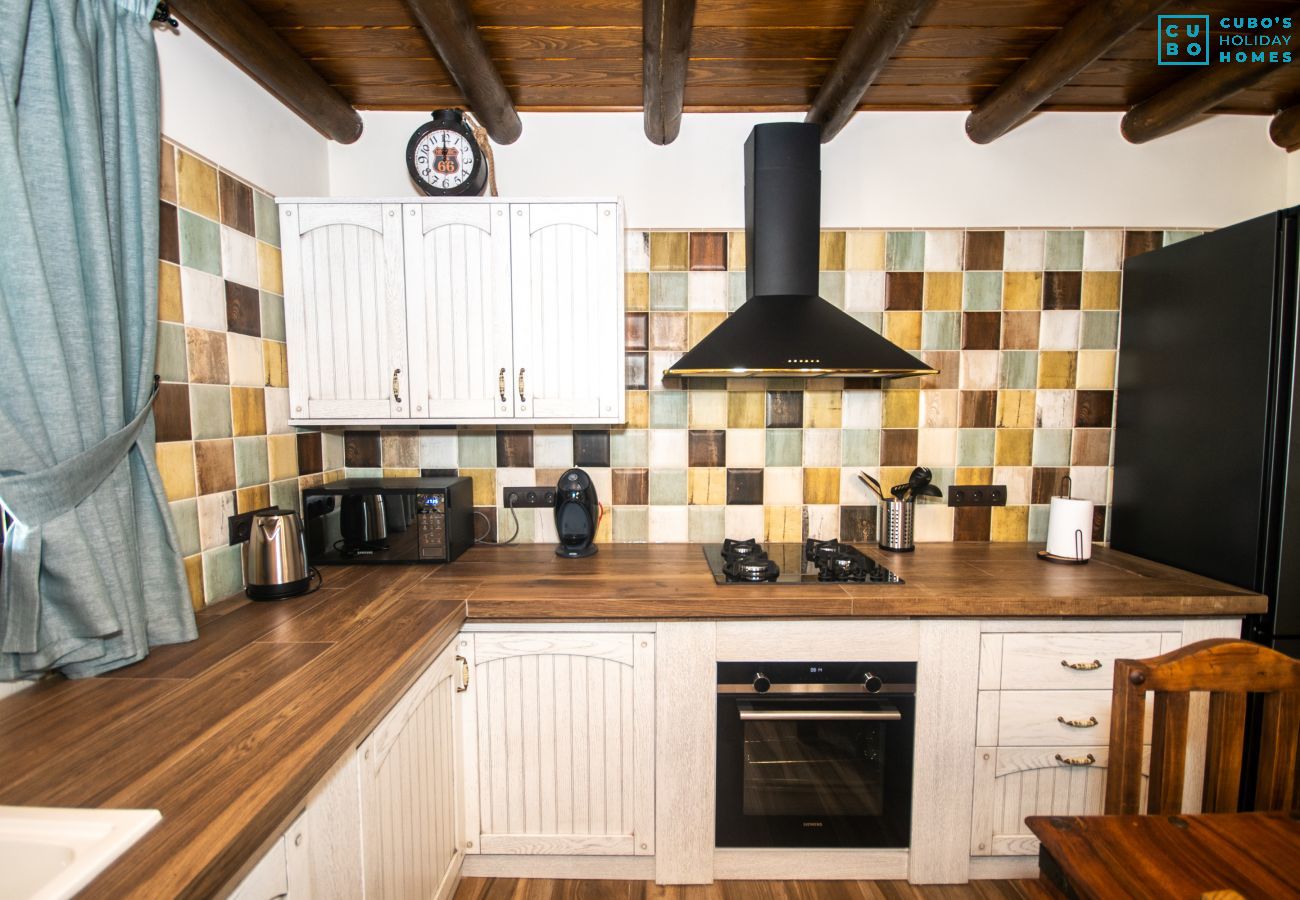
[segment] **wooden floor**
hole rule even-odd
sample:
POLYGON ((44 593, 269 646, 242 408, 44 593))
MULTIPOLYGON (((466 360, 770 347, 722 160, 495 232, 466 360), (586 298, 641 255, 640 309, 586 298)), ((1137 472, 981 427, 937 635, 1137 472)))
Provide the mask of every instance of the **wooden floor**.
POLYGON ((722 881, 704 886, 660 887, 651 882, 629 881, 467 878, 462 880, 455 896, 456 900, 661 900, 820 900, 1003 900, 1046 900, 1060 896, 1035 880, 1004 881, 992 880, 973 881, 966 885, 913 886, 903 881, 722 881))

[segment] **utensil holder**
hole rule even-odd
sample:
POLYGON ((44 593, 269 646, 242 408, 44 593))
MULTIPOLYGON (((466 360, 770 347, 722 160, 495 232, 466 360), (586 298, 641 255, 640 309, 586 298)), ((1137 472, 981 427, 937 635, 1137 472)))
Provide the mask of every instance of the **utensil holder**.
POLYGON ((878 544, 881 549, 897 552, 909 552, 914 550, 914 529, 915 501, 891 498, 883 500, 879 507, 878 544))

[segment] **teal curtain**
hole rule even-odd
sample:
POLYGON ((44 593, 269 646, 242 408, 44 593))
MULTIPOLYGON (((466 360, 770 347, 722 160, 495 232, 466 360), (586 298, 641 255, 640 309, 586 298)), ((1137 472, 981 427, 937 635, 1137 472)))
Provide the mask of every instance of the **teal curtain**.
POLYGON ((145 0, 0 0, 0 301, 0 503, 9 517, 0 569, 0 680, 31 678, 56 669, 73 678, 92 675, 140 660, 152 645, 190 640, 196 633, 182 562, 154 457, 154 426, 150 409, 156 348, 159 181, 159 93, 157 60, 149 23, 154 4, 145 0))

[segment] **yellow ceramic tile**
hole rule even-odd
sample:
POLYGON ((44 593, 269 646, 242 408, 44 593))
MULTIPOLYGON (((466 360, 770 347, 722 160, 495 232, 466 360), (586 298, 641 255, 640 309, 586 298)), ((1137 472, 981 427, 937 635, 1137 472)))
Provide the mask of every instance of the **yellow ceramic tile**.
POLYGON ((698 467, 688 469, 688 502, 693 505, 721 505, 726 503, 726 470, 722 468, 713 468, 698 467))
POLYGON ((1081 350, 1078 355, 1077 370, 1077 388, 1082 389, 1113 389, 1115 384, 1116 352, 1107 350, 1081 350))
POLYGON ((880 468, 880 475, 879 479, 880 483, 886 492, 895 485, 907 482, 914 467, 910 466, 885 466, 880 468))
POLYGON ((926 272, 924 275, 922 304, 924 309, 930 311, 953 311, 962 309, 962 288, 963 280, 961 272, 926 272))
MULTIPOLYGON (((297 452, 297 434, 272 435, 267 439, 269 480, 278 481, 297 476, 299 471, 297 452)), ((417 468, 415 475, 410 477, 418 477, 419 473, 417 468)))
POLYGON ((643 429, 648 427, 648 391, 627 391, 625 397, 625 415, 627 427, 637 429, 643 429))
POLYGON ((475 506, 496 506, 496 469, 471 469, 461 468, 458 473, 462 476, 471 478, 473 483, 473 502, 475 506))
POLYGON ((919 350, 921 343, 921 333, 922 313, 918 311, 912 312, 887 311, 883 314, 884 322, 884 336, 892 342, 904 349, 913 350, 919 350))
POLYGON ((160 199, 173 204, 177 203, 176 157, 176 149, 174 145, 163 139, 160 146, 160 199))
POLYGON ((687 317, 688 332, 687 337, 687 348, 692 348, 726 319, 727 314, 722 312, 704 312, 702 313, 690 313, 687 317))
POLYGON ((185 441, 156 443, 156 461, 162 480, 167 499, 171 501, 195 497, 196 493, 195 466, 191 442, 185 441))
POLYGON ((420 477, 420 470, 417 468, 386 468, 383 469, 383 477, 390 478, 399 478, 420 477))
POLYGON ((159 266, 158 288, 159 300, 159 319, 163 321, 176 322, 183 322, 183 312, 179 274, 179 267, 171 263, 160 261, 159 266))
POLYGON ((688 232, 677 232, 658 231, 650 233, 650 271, 682 271, 688 269, 688 232))
POLYGON ((1003 310, 1039 310, 1042 306, 1042 287, 1043 277, 1041 272, 1005 272, 1004 276, 1003 295, 1003 310))
POLYGON ((1033 428, 998 428, 995 433, 995 465, 1000 466, 1030 466, 1032 461, 1033 428))
POLYGON ((990 539, 996 542, 1022 542, 1028 539, 1028 516, 1029 508, 1025 506, 992 507, 991 516, 990 539))
POLYGON ((917 428, 919 424, 920 391, 915 390, 883 391, 882 428, 917 428))
POLYGON ((1082 309, 1095 310, 1118 310, 1120 306, 1120 272, 1108 272, 1091 271, 1083 273, 1081 303, 1082 309))
POLYGON ((804 393, 803 410, 804 417, 803 424, 805 428, 840 428, 842 423, 842 390, 811 390, 804 393))
POLYGON ((269 485, 264 484, 236 490, 236 512, 241 514, 259 509, 263 509, 271 505, 269 491, 269 485))
POLYGON ((819 269, 825 271, 830 270, 835 271, 844 269, 846 260, 846 233, 842 231, 823 231, 820 235, 819 260, 819 269))
POLYGON ((838 504, 840 499, 840 468, 804 468, 803 473, 804 482, 803 493, 804 502, 808 504, 838 504))
POLYGON ((765 541, 776 543, 798 543, 803 541, 803 525, 802 506, 768 506, 764 508, 765 530, 765 541))
POLYGON ((219 220, 217 169, 185 151, 178 151, 176 176, 178 188, 178 200, 181 207, 200 214, 214 220, 219 220))
POLYGON ((231 404, 233 431, 234 436, 262 435, 266 433, 265 391, 262 387, 231 387, 231 404))
POLYGON ((691 429, 725 429, 728 425, 728 394, 724 391, 690 391, 688 395, 688 422, 691 429))
POLYGON ((997 427, 1002 428, 1031 428, 1035 427, 1036 406, 1035 390, 1004 390, 998 392, 997 405, 997 427))
POLYGON ((192 608, 196 611, 201 610, 205 605, 202 574, 202 558, 200 553, 183 559, 187 583, 189 590, 192 608))
POLYGON ((257 241, 257 248, 259 285, 262 290, 281 295, 284 293, 282 274, 281 252, 279 248, 265 242, 257 241))
POLYGON ((764 428, 766 424, 765 415, 765 394, 761 392, 749 391, 733 391, 728 393, 728 417, 727 424, 729 428, 764 428))
POLYGON ((879 271, 885 268, 885 249, 886 237, 883 231, 851 231, 846 234, 846 243, 845 264, 849 270, 866 270, 879 271))
POLYGON ((993 469, 989 467, 959 467, 956 471, 954 484, 973 485, 983 485, 992 484, 993 469))
POLYGON ((647 311, 649 307, 648 292, 649 294, 648 272, 627 272, 625 276, 625 308, 627 312, 647 311))
POLYGON ((276 341, 263 340, 262 343, 266 382, 267 387, 288 387, 286 345, 276 341))
POLYGON ((732 271, 744 270, 746 266, 746 247, 745 232, 728 232, 728 269, 732 271))
POLYGON ((606 544, 612 542, 612 526, 613 516, 608 514, 603 514, 598 517, 597 528, 593 539, 595 543, 606 544))
POLYGON ((1038 387, 1042 389, 1073 389, 1076 385, 1076 351, 1041 351, 1039 355, 1038 376, 1038 387))

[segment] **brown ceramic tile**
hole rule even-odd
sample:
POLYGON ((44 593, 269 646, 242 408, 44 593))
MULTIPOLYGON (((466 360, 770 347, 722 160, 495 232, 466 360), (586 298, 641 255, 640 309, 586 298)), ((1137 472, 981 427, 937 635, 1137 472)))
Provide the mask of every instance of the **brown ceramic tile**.
POLYGON ((475 532, 478 540, 489 541, 498 541, 496 510, 496 506, 476 506, 473 511, 482 515, 473 515, 473 521, 475 525, 475 532))
POLYGON ((764 469, 754 469, 728 468, 727 473, 727 503, 734 505, 761 505, 763 500, 764 469))
POLYGON ((219 172, 220 211, 222 224, 232 227, 248 235, 254 235, 253 193, 250 187, 224 172, 219 172))
POLYGON ((937 370, 939 374, 935 375, 922 376, 919 380, 919 389, 926 390, 942 390, 957 389, 959 385, 960 367, 960 359, 961 355, 959 351, 926 351, 920 354, 921 359, 937 370))
POLYGON ((875 542, 877 535, 877 522, 878 514, 876 506, 842 506, 840 512, 840 530, 839 539, 846 542, 861 543, 875 542))
POLYGON ((1160 248, 1164 239, 1161 231, 1127 231, 1125 235, 1124 254, 1125 259, 1160 248))
POLYGON ((198 494, 203 495, 235 489, 236 483, 233 450, 233 442, 229 439, 197 441, 194 445, 195 466, 198 494))
POLYGON ((298 464, 300 473, 305 475, 323 472, 323 440, 320 432, 299 432, 296 436, 297 442, 298 464))
POLYGON ((920 272, 887 272, 886 277, 886 309, 914 311, 922 309, 924 293, 924 274, 920 272))
POLYGON ((954 512, 954 541, 986 541, 990 540, 991 520, 991 507, 959 507, 954 512))
POLYGON ((177 203, 177 190, 175 157, 176 147, 168 141, 160 141, 160 198, 172 204, 177 203))
POLYGON ((961 428, 994 428, 996 423, 997 391, 991 390, 982 391, 961 391, 959 397, 959 420, 961 428))
POLYGON ((531 468, 534 464, 534 432, 530 430, 498 430, 496 434, 497 454, 497 466, 505 468, 531 468))
POLYGON ((229 384, 227 349, 226 333, 194 328, 186 328, 187 363, 191 383, 218 384, 229 384))
POLYGON ((164 383, 159 385, 158 394, 154 402, 154 411, 156 427, 156 438, 157 442, 186 441, 192 439, 188 385, 164 383))
POLYGON ((968 270, 1001 270, 1003 265, 1003 255, 1005 235, 1004 231, 967 231, 965 242, 965 258, 964 267, 968 270))
POLYGON ((690 430, 688 440, 688 466, 693 467, 721 467, 725 465, 726 430, 690 430))
POLYGON ((1112 391, 1081 390, 1076 393, 1076 427, 1085 428, 1111 428, 1114 396, 1112 391))
POLYGON ((1107 507, 1100 505, 1096 505, 1093 511, 1093 525, 1091 541, 1105 541, 1105 528, 1107 512, 1107 507))
POLYGON ((723 232, 692 232, 689 239, 689 266, 691 270, 725 271, 727 267, 727 234, 723 232))
POLYGON ((349 467, 366 468, 377 468, 382 466, 381 437, 379 431, 349 431, 344 434, 345 465, 349 467))
POLYGON ((648 388, 648 354, 644 352, 630 352, 625 355, 626 384, 627 390, 644 391, 648 388))
POLYGON ((999 350, 1001 338, 1001 314, 997 312, 963 312, 962 333, 962 347, 967 350, 999 350))
POLYGON ((648 313, 642 312, 625 314, 625 349, 630 350, 648 350, 648 313))
POLYGON ((170 203, 160 202, 159 235, 159 259, 173 263, 179 263, 179 242, 178 219, 176 207, 170 203))
POLYGON ((416 469, 419 465, 419 437, 417 431, 405 430, 387 430, 381 432, 381 447, 380 454, 384 469, 416 469))
POLYGON ((1073 431, 1072 464, 1079 466, 1106 466, 1110 464, 1111 429, 1102 428, 1077 428, 1073 431))
POLYGON ((1031 503, 1038 504, 1048 504, 1053 496, 1060 496, 1062 480, 1069 475, 1069 467, 1033 467, 1031 486, 1031 503))
POLYGON ((686 330, 687 318, 685 313, 674 313, 656 312, 649 315, 649 340, 650 350, 686 350, 686 330))
POLYGON ((913 466, 917 464, 918 444, 918 435, 916 429, 883 429, 881 433, 881 466, 913 466))
POLYGON ((1081 285, 1082 273, 1078 271, 1049 271, 1044 274, 1043 308, 1049 310, 1076 310, 1080 308, 1081 300, 1081 285))
POLYGON ((261 435, 266 433, 265 389, 261 387, 231 387, 231 402, 233 434, 239 436, 261 435))
POLYGON ((767 406, 766 425, 770 428, 802 428, 803 416, 802 405, 803 395, 802 391, 767 391, 767 406))
POLYGON ((612 503, 616 505, 648 505, 648 470, 643 468, 612 469, 612 503))
POLYGON ((574 465, 580 467, 588 466, 595 467, 608 467, 610 463, 610 433, 608 429, 582 429, 573 431, 574 465))
POLYGON ((261 337, 260 316, 260 303, 259 292, 251 287, 227 280, 225 286, 226 308, 229 331, 257 337, 261 337))
POLYGON ((1016 311, 1002 313, 1003 331, 1001 349, 1008 350, 1038 350, 1040 327, 1040 312, 1016 311))

